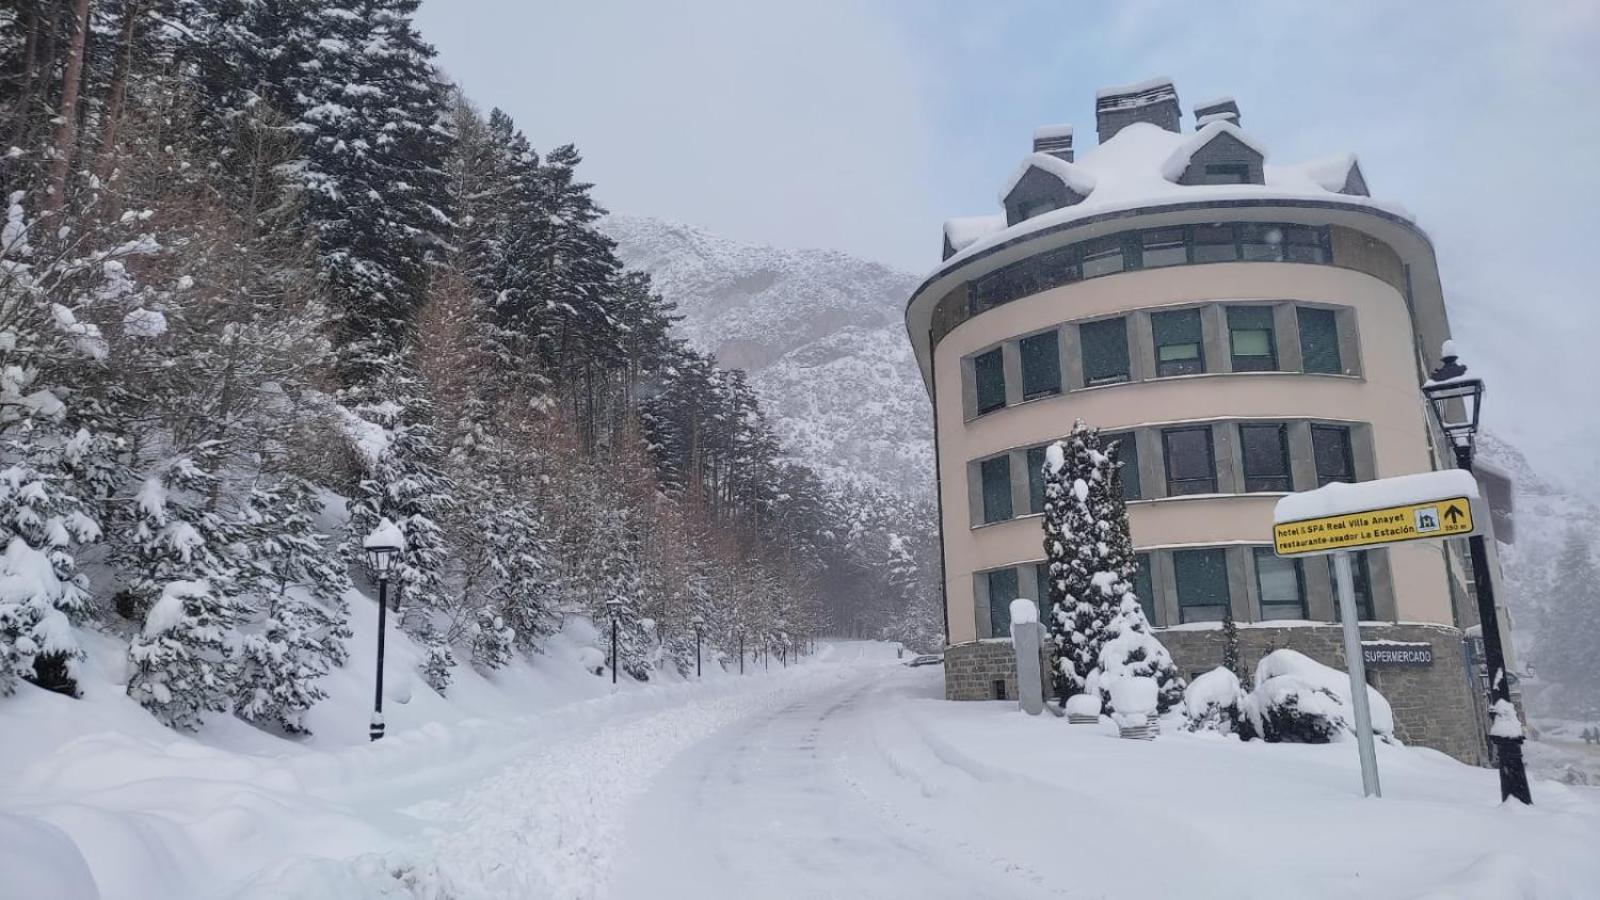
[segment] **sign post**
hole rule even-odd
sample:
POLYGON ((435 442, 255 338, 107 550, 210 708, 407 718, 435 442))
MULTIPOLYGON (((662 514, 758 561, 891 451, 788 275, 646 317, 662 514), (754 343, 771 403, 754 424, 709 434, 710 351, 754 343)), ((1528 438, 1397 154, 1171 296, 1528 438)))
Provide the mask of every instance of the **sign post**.
POLYGON ((1352 484, 1335 483, 1313 491, 1290 494, 1279 500, 1274 511, 1274 550, 1279 557, 1331 555, 1343 631, 1343 638, 1357 732, 1364 796, 1381 796, 1365 674, 1365 660, 1355 601, 1350 553, 1354 550, 1477 534, 1471 503, 1479 496, 1475 479, 1462 470, 1446 470, 1352 484))

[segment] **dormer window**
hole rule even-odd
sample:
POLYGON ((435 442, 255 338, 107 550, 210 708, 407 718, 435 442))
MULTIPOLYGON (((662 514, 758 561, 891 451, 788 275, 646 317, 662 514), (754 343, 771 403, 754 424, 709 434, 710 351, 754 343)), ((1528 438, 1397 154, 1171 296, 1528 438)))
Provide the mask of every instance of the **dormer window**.
POLYGON ((1212 185, 1225 184, 1246 184, 1251 183, 1250 165, 1243 163, 1211 163, 1204 166, 1204 172, 1199 183, 1212 185))
POLYGON ((1059 208, 1058 204, 1053 199, 1041 199, 1021 204, 1021 219, 1026 220, 1059 208))
POLYGON ((1007 226, 1014 225, 1044 213, 1082 202, 1094 188, 1094 179, 1076 165, 1046 153, 1033 153, 1026 159, 1002 191, 1001 200, 1005 210, 1007 226))

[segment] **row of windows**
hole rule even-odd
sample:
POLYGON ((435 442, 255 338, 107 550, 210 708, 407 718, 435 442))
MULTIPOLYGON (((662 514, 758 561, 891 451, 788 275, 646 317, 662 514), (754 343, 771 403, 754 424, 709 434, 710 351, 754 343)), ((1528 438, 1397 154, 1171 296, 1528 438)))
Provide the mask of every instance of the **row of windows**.
MULTIPOLYGON (((1200 374, 1215 369, 1222 361, 1208 359, 1203 332, 1201 307, 1150 313, 1156 378, 1200 374)), ((1228 363, 1232 372, 1281 372, 1274 307, 1268 304, 1224 306, 1228 338, 1228 363)), ((1084 385, 1093 386, 1126 382, 1131 379, 1127 316, 1077 323, 1084 385)), ((1344 371, 1336 311, 1322 307, 1294 306, 1301 360, 1300 372, 1336 375, 1344 371)), ((1018 340, 1022 401, 1061 393, 1063 384, 1058 330, 1050 330, 1018 340)), ((997 347, 973 357, 977 415, 1007 406, 1007 385, 1002 347, 997 347)))
MULTIPOLYGON (((1167 497, 1218 493, 1218 468, 1212 425, 1166 427, 1159 431, 1167 497)), ((1288 492, 1295 489, 1291 466, 1288 422, 1246 422, 1237 424, 1243 492, 1288 492)), ((1355 482, 1356 470, 1349 426, 1315 423, 1310 425, 1311 452, 1317 488, 1333 482, 1355 482)), ((978 466, 981 483, 981 521, 986 524, 1013 518, 1011 459, 1007 453, 981 461, 978 466)), ((1102 434, 1102 442, 1116 445, 1123 496, 1128 500, 1150 499, 1141 491, 1138 437, 1133 432, 1102 434)), ((1043 471, 1045 446, 1026 449, 1030 515, 1043 512, 1043 471)))
MULTIPOLYGON (((1170 551, 1178 623, 1164 622, 1151 574, 1150 553, 1137 554, 1138 569, 1132 586, 1149 622, 1158 625, 1221 621, 1234 600, 1227 573, 1226 550, 1213 548, 1170 551)), ((1298 558, 1280 559, 1269 546, 1250 548, 1258 599, 1257 621, 1303 620, 1309 617, 1305 565, 1317 563, 1298 558)), ((1009 603, 1020 596, 1017 567, 1009 567, 986 572, 990 617, 990 635, 1001 636, 1009 634, 1009 603)), ((1376 619, 1369 562, 1365 551, 1352 554, 1353 584, 1359 620, 1376 619)), ((1049 598, 1047 564, 1033 564, 1036 583, 1034 596, 1044 622, 1049 598)), ((1332 581, 1332 560, 1329 556, 1324 563, 1332 581)), ((1335 621, 1340 621, 1339 607, 1334 605, 1335 621)))
POLYGON ((1326 227, 1269 223, 1217 223, 1129 231, 1072 245, 1025 259, 974 280, 969 300, 971 316, 1016 299, 1076 281, 1131 270, 1200 263, 1250 261, 1329 263, 1332 257, 1329 233, 1326 227))

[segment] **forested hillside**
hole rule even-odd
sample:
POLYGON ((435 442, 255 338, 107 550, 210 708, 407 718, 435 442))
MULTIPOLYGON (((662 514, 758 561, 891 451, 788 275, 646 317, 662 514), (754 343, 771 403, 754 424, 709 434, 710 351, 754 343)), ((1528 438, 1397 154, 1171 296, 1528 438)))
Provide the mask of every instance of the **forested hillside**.
POLYGON ((744 377, 673 337, 674 307, 619 261, 572 145, 536 150, 503 112, 483 113, 433 69, 432 51, 411 23, 418 0, 19 0, 0 10, 0 186, 6 204, 0 258, 0 692, 24 678, 70 695, 83 628, 125 640, 129 693, 166 723, 193 728, 207 715, 230 714, 291 732, 321 696, 316 679, 345 660, 351 604, 364 602, 360 539, 384 517, 401 525, 408 542, 390 593, 403 630, 431 649, 423 674, 441 692, 459 664, 491 670, 528 651, 570 614, 602 618, 607 600, 622 600, 623 669, 644 679, 659 666, 692 667, 693 617, 703 616, 712 645, 789 647, 816 633, 896 631, 917 645, 939 640, 933 535, 903 525, 933 518, 885 492, 836 489, 786 455, 744 377))

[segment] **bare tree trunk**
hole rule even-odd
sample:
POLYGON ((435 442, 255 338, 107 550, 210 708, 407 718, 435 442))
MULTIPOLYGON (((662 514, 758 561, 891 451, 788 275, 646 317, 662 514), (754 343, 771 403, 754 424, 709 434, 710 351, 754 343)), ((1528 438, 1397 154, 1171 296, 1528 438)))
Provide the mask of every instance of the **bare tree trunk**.
POLYGON ((109 89, 102 137, 97 159, 93 169, 95 176, 102 181, 108 180, 114 161, 114 154, 125 103, 127 83, 134 47, 134 39, 143 4, 137 0, 130 0, 125 12, 120 35, 117 59, 109 89))
POLYGON ((78 131, 78 104, 83 72, 90 0, 76 0, 72 22, 73 31, 65 66, 62 95, 57 114, 60 121, 54 141, 54 154, 50 177, 50 195, 46 206, 52 212, 59 211, 65 201, 66 181, 70 168, 78 131))

